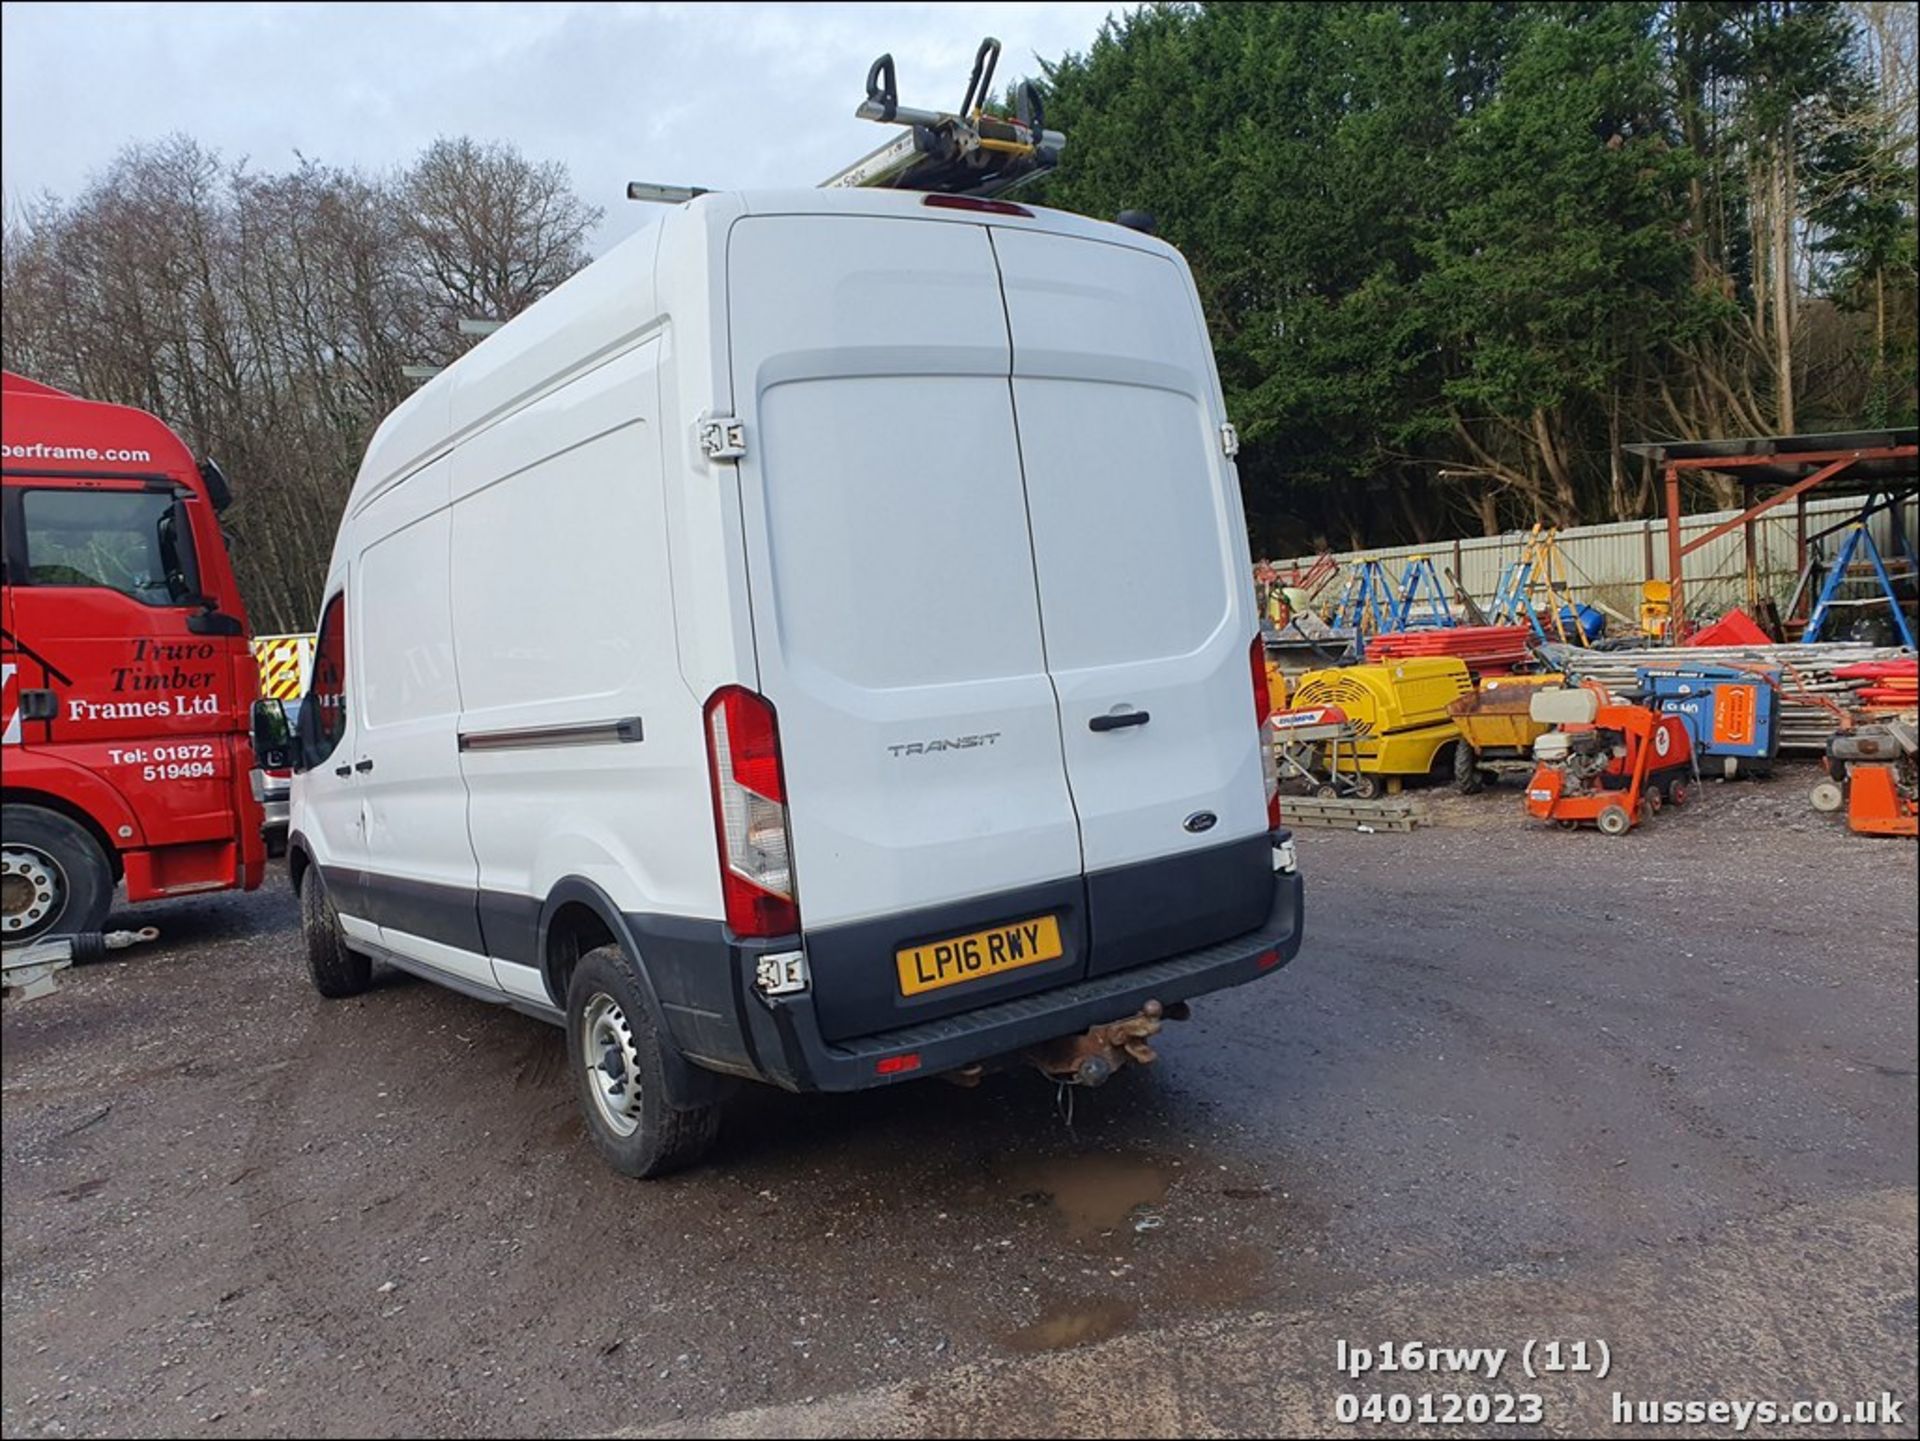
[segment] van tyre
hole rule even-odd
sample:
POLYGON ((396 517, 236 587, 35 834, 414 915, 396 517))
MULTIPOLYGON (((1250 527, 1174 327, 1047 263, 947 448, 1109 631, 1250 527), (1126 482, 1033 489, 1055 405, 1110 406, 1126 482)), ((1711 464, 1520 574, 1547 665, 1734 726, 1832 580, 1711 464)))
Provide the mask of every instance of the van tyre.
POLYGON ((308 867, 300 885, 300 908, 308 971, 314 988, 323 998, 342 999, 362 994, 371 986, 372 964, 368 956, 350 950, 318 865, 308 867))
POLYGON ((597 1151, 614 1170, 631 1177, 649 1179, 691 1165, 705 1155, 717 1133, 721 1107, 714 1103, 685 1109, 669 1103, 661 1039, 653 1022, 644 986, 633 964, 617 944, 588 951, 574 967, 567 994, 567 1040, 569 1067, 588 1133, 597 1151))
POLYGON ((115 883, 110 862, 92 832, 71 817, 39 806, 10 803, 0 808, 0 942, 7 946, 23 945, 43 936, 88 934, 100 931, 109 911, 115 883))

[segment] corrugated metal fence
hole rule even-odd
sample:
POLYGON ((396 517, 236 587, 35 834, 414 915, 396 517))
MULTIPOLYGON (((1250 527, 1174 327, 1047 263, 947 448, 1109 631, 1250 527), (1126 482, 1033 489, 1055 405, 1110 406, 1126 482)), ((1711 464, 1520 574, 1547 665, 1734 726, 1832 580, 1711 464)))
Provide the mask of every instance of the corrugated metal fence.
MULTIPOLYGON (((1575 528, 1559 532, 1559 549, 1569 586, 1577 601, 1603 605, 1629 617, 1636 615, 1643 581, 1668 576, 1664 520, 1645 520, 1575 528)), ((1518 558, 1527 537, 1524 531, 1504 535, 1340 553, 1342 564, 1370 559, 1385 561, 1396 580, 1408 559, 1422 555, 1451 568, 1462 584, 1484 607, 1494 594, 1504 567, 1518 558)), ((1747 600, 1745 534, 1737 529, 1685 558, 1687 612, 1697 619, 1707 619, 1747 600)), ((1791 501, 1762 516, 1756 523, 1756 569, 1759 594, 1785 606, 1796 582, 1796 511, 1791 501)), ((1850 519, 1863 505, 1859 496, 1834 496, 1809 502, 1806 531, 1810 537, 1850 519)), ((1686 543, 1739 514, 1734 509, 1685 517, 1681 528, 1686 543)), ((1888 555, 1893 545, 1893 515, 1883 510, 1869 522, 1875 543, 1888 555)), ((1920 502, 1910 498, 1898 507, 1907 536, 1914 537, 1920 518, 1920 502)), ((1335 577, 1315 599, 1324 604, 1337 596, 1344 577, 1335 577)), ((1314 556, 1272 561, 1278 568, 1307 568, 1314 556)), ((1830 558, 1841 536, 1835 533, 1822 542, 1830 558)))

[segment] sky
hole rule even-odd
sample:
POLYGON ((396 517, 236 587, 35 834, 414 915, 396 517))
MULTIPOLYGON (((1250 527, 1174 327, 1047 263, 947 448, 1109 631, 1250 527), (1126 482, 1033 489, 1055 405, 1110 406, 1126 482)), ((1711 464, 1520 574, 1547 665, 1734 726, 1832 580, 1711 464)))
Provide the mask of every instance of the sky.
POLYGON ((871 61, 884 50, 895 55, 903 103, 938 109, 959 105, 979 38, 991 32, 1005 42, 995 87, 1039 73, 1038 60, 1088 48, 1107 13, 1131 8, 1121 0, 1066 3, 533 4, 36 4, 0 5, 0 184, 9 210, 47 192, 71 197, 126 145, 182 132, 259 171, 286 170, 297 156, 377 172, 403 164, 441 134, 510 141, 531 158, 565 162, 577 192, 607 212, 594 248, 603 249, 644 223, 646 207, 623 198, 629 179, 725 188, 814 184, 888 138, 891 130, 852 118, 871 61))

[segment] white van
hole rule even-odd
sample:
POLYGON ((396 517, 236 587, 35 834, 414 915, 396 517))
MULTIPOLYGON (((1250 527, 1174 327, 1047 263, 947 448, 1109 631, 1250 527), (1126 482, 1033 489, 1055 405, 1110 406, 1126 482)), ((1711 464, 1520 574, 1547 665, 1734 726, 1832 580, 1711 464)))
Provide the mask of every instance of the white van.
POLYGON ((314 983, 326 997, 363 990, 373 958, 563 1024, 590 1135, 616 1169, 643 1176, 689 1160, 710 1139, 727 1077, 833 1092, 958 1071, 1070 1036, 1085 1042, 1052 1068, 1087 1081, 1105 1074, 1100 1027, 1273 972, 1298 950, 1303 902, 1261 740, 1268 704, 1233 448, 1197 293, 1177 251, 1134 230, 1000 201, 880 190, 701 195, 607 254, 422 388, 382 424, 352 490, 326 583, 313 681, 300 717, 289 844, 314 983))

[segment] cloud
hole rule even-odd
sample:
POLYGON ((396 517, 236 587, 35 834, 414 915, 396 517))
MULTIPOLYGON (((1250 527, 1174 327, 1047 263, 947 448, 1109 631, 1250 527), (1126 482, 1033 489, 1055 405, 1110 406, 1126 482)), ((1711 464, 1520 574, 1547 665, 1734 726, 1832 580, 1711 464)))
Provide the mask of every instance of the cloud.
POLYGON ((566 162, 579 193, 607 210, 600 246, 629 234, 646 218, 621 197, 630 178, 737 188, 813 184, 886 138, 878 128, 852 118, 870 61, 883 50, 895 54, 904 99, 923 105, 957 105, 980 35, 991 32, 1006 42, 999 83, 1038 73, 1037 59, 1086 48, 1119 0, 1064 4, 665 4, 11 5, 0 16, 0 179, 10 206, 47 192, 72 195, 125 145, 181 131, 259 169, 285 169, 300 155, 376 171, 402 165, 439 134, 511 141, 532 157, 566 162))

